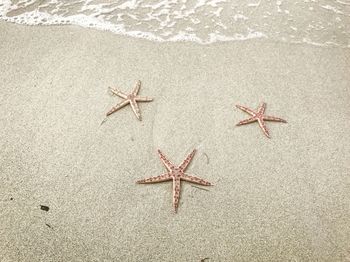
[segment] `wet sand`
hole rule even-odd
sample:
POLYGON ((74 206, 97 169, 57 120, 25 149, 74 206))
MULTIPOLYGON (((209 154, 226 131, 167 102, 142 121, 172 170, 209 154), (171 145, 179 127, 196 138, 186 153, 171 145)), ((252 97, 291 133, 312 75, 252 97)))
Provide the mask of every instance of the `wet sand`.
POLYGON ((319 47, 254 40, 250 41, 201 45, 190 43, 159 43, 119 36, 109 33, 69 26, 59 27, 29 27, 0 22, 0 147, 0 261, 199 261, 205 258, 209 261, 350 261, 350 118, 350 53, 348 49, 319 47), (172 212, 172 182, 148 185, 135 185, 137 179, 163 174, 165 170, 156 153, 159 148, 177 165, 194 147, 198 150, 187 171, 215 184, 207 192, 183 181, 178 214, 172 212), (142 81, 140 94, 154 98, 153 102, 140 104, 143 120, 138 122, 129 105, 112 115, 101 125, 107 111, 122 99, 108 95, 108 86, 116 86, 128 93, 138 79, 142 81), (266 139, 256 123, 239 127, 234 125, 249 116, 235 107, 237 103, 255 109, 263 101, 267 103, 266 113, 286 119, 288 124, 267 122, 272 138, 266 139))

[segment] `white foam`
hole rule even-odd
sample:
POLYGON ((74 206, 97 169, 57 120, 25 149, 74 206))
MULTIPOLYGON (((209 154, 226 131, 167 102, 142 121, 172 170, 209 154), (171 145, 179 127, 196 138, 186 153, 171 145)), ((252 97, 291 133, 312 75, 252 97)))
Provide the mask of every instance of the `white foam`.
POLYGON ((326 5, 314 0, 297 0, 292 3, 282 0, 267 1, 255 0, 246 1, 232 0, 164 0, 113 0, 24 0, 16 1, 16 5, 9 0, 0 0, 0 19, 14 23, 30 25, 60 25, 69 24, 109 31, 113 33, 148 39, 154 41, 189 41, 206 44, 222 41, 238 41, 262 38, 285 42, 310 44, 320 46, 331 46, 350 47, 350 2, 343 0, 336 0, 326 5), (342 29, 335 32, 334 28, 342 29), (317 17, 314 12, 318 12, 317 17))

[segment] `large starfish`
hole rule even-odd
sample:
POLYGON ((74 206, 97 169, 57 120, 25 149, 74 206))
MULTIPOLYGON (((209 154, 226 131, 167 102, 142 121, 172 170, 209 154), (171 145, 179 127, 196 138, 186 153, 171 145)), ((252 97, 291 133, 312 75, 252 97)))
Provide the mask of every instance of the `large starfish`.
POLYGON ((179 206, 180 192, 181 180, 205 186, 210 186, 210 183, 202 179, 192 175, 185 173, 187 167, 194 156, 196 150, 194 149, 178 167, 171 163, 159 149, 158 152, 159 156, 165 167, 169 171, 161 175, 140 180, 136 182, 140 184, 155 183, 166 181, 173 180, 173 205, 175 213, 177 212, 178 204, 179 206))
POLYGON ((269 132, 266 126, 264 121, 271 121, 287 123, 287 121, 283 119, 277 117, 264 115, 264 114, 266 107, 266 103, 262 103, 261 106, 258 107, 257 111, 254 111, 246 107, 240 106, 241 105, 236 105, 236 107, 247 113, 253 117, 241 121, 236 125, 238 126, 248 124, 253 122, 258 121, 260 127, 265 135, 269 138, 270 138, 269 132))
POLYGON ((141 86, 141 81, 137 81, 137 82, 131 94, 126 94, 120 91, 116 88, 114 89, 110 88, 110 89, 113 94, 118 96, 124 99, 123 101, 115 106, 108 112, 107 112, 106 116, 108 116, 115 112, 128 104, 132 105, 131 106, 133 111, 138 119, 139 120, 141 120, 141 115, 140 110, 137 104, 137 102, 149 102, 153 100, 152 98, 146 97, 142 97, 138 96, 138 93, 141 86))

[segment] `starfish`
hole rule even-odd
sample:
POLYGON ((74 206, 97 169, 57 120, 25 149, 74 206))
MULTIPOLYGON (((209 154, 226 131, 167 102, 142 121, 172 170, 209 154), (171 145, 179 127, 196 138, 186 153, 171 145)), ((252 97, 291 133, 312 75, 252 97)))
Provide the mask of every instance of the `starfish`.
POLYGON ((266 103, 262 103, 257 110, 258 111, 254 111, 246 107, 240 106, 241 105, 236 105, 236 107, 247 113, 253 117, 241 121, 236 125, 238 126, 248 124, 253 122, 258 121, 260 127, 265 135, 269 138, 270 138, 269 132, 266 126, 264 121, 271 121, 287 123, 287 121, 283 119, 277 117, 264 115, 264 114, 266 107, 266 103))
POLYGON ((141 115, 140 110, 137 104, 137 102, 149 102, 153 100, 152 98, 146 97, 142 97, 138 96, 138 93, 141 86, 141 81, 137 81, 137 82, 131 94, 126 94, 120 91, 116 88, 114 89, 110 88, 110 89, 113 94, 118 96, 124 99, 124 100, 115 106, 108 112, 107 112, 106 116, 108 116, 120 109, 128 104, 130 104, 134 113, 136 114, 137 119, 141 121, 141 115))
POLYGON ((169 171, 161 175, 140 180, 135 183, 142 184, 155 183, 173 180, 173 206, 175 214, 179 204, 181 180, 205 186, 210 186, 210 183, 202 179, 192 175, 185 173, 185 171, 194 156, 196 150, 194 149, 185 159, 180 165, 181 166, 176 166, 167 159, 163 153, 159 149, 158 152, 159 156, 165 167, 169 171))

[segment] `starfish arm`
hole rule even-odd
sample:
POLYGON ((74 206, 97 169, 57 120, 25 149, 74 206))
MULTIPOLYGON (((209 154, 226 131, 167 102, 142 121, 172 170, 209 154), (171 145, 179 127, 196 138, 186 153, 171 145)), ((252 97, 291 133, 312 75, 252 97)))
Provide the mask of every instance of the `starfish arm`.
POLYGON ((114 88, 109 87, 109 89, 113 94, 125 99, 127 99, 127 95, 116 88, 112 89, 114 88))
POLYGON ((142 184, 153 183, 157 183, 171 180, 172 178, 172 176, 168 173, 167 173, 157 176, 147 178, 145 179, 139 180, 135 183, 142 184))
POLYGON ((166 168, 170 171, 174 168, 174 164, 166 158, 166 157, 158 148, 158 153, 161 160, 166 168))
POLYGON ((187 167, 193 158, 196 152, 196 149, 194 149, 186 158, 181 164, 181 165, 178 167, 184 171, 187 167))
POLYGON ((253 116, 257 115, 255 114, 257 113, 252 110, 246 107, 238 105, 236 105, 236 107, 249 114, 253 116))
POLYGON ((258 113, 263 114, 264 114, 266 107, 266 103, 263 102, 259 107, 258 109, 258 113))
POLYGON ((138 93, 141 86, 141 82, 139 79, 136 83, 136 84, 132 92, 132 93, 135 97, 138 93))
POLYGON ((181 181, 180 178, 174 178, 173 181, 173 203, 174 211, 176 214, 177 210, 178 206, 179 206, 180 194, 181 181))
POLYGON ((137 119, 141 121, 141 115, 140 110, 135 100, 133 99, 130 100, 130 104, 132 108, 132 109, 135 114, 137 118, 137 119))
POLYGON ((112 114, 129 103, 129 100, 125 100, 123 101, 112 108, 111 110, 106 113, 106 116, 108 116, 112 114))
POLYGON ((213 185, 211 183, 205 180, 195 176, 190 175, 185 173, 181 177, 181 179, 186 181, 189 182, 205 186, 208 186, 213 185))
POLYGON ((136 101, 145 102, 149 102, 153 101, 153 98, 146 97, 142 97, 136 96, 135 99, 136 101))
POLYGON ((263 118, 264 120, 271 121, 280 122, 287 123, 287 121, 281 118, 270 116, 268 116, 264 115, 263 118))
POLYGON ((240 121, 238 124, 235 124, 238 126, 247 124, 257 121, 257 118, 255 117, 250 118, 245 120, 240 121))
POLYGON ((258 121, 260 127, 265 135, 269 138, 270 138, 270 137, 268 129, 267 129, 265 124, 263 120, 259 118, 258 121))

